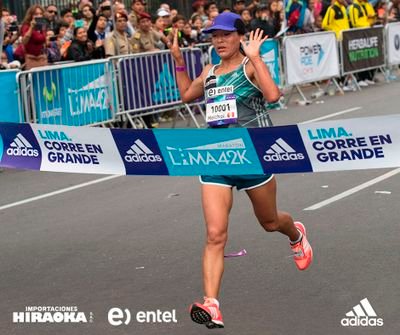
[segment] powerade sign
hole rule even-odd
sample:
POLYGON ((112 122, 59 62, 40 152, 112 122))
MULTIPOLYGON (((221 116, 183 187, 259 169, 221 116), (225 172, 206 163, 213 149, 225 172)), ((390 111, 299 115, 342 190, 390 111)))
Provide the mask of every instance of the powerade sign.
POLYGON ((312 167, 306 150, 297 126, 285 126, 283 127, 259 128, 249 128, 248 131, 256 149, 264 171, 266 173, 284 173, 307 172, 312 172, 312 167))
MULTIPOLYGON (((119 68, 122 86, 122 90, 121 95, 123 99, 125 110, 147 109, 152 106, 168 103, 178 102, 181 99, 176 81, 174 63, 169 52, 167 53, 161 53, 146 55, 139 57, 127 58, 120 61, 119 68)), ((194 69, 194 74, 196 77, 201 74, 202 68, 202 54, 200 50, 183 51, 185 62, 189 75, 192 76, 192 69, 194 69)))
POLYGON ((25 169, 39 170, 41 166, 42 155, 40 147, 29 125, 27 124, 0 124, 0 156, 1 166, 25 169))
POLYGON ((147 175, 168 175, 168 171, 155 137, 151 130, 147 130, 134 132, 127 130, 112 129, 112 134, 116 143, 126 168, 126 174, 147 175))
POLYGON ((112 110, 115 110, 115 102, 112 81, 106 68, 108 64, 101 63, 99 64, 89 64, 85 66, 61 68, 48 71, 33 73, 33 89, 35 100, 35 104, 36 116, 41 124, 84 125, 92 124, 98 122, 103 122, 112 118, 112 110))
POLYGON ((165 159, 170 175, 197 175, 201 174, 220 175, 236 175, 263 174, 262 168, 260 164, 255 150, 247 130, 248 129, 222 129, 218 131, 211 129, 199 130, 183 129, 178 131, 170 130, 153 130, 155 136, 160 146, 162 154, 165 159))
POLYGON ((342 41, 343 51, 343 63, 344 73, 356 72, 361 71, 364 69, 379 67, 385 65, 385 59, 383 45, 383 27, 375 27, 371 28, 350 30, 343 31, 342 35, 343 37, 342 41))
POLYGON ((305 73, 310 73, 314 72, 314 69, 319 66, 324 57, 325 53, 321 44, 317 43, 312 44, 304 45, 303 45, 299 47, 300 63, 302 65, 304 74, 305 73))
MULTIPOLYGON (((279 44, 277 40, 271 40, 266 40, 261 46, 260 50, 260 54, 262 58, 264 63, 266 64, 268 68, 272 78, 277 85, 281 85, 280 74, 279 51, 279 44)), ((221 60, 219 56, 214 47, 211 47, 210 51, 211 61, 212 64, 219 64, 221 60)))

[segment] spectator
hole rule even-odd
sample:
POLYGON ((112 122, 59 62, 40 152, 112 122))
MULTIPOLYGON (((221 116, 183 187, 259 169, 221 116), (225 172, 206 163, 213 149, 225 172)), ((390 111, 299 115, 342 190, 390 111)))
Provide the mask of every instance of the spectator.
POLYGON ((246 36, 251 30, 251 25, 252 17, 251 13, 249 9, 245 9, 241 12, 241 16, 243 23, 244 21, 246 36))
POLYGON ((18 27, 17 23, 14 18, 10 15, 10 13, 7 9, 3 8, 2 11, 2 19, 4 23, 5 33, 4 32, 3 48, 2 52, 3 51, 6 53, 8 62, 13 62, 14 60, 14 54, 13 56, 14 51, 13 47, 14 43, 18 40, 19 36, 18 31, 18 27))
POLYGON ((106 31, 107 23, 107 18, 102 14, 97 15, 99 16, 95 16, 89 28, 88 32, 88 36, 89 40, 91 40, 94 45, 98 45, 98 49, 99 56, 100 58, 104 58, 106 57, 104 45, 106 37, 107 37, 106 31))
POLYGON ((64 35, 61 41, 61 45, 62 45, 67 42, 67 45, 71 43, 74 37, 75 21, 71 10, 67 8, 61 11, 61 18, 62 22, 64 22, 68 24, 68 29, 66 30, 64 35))
POLYGON ((166 29, 172 25, 172 21, 170 13, 170 11, 164 8, 162 8, 160 7, 157 11, 157 16, 163 18, 164 22, 165 29, 166 29))
POLYGON ((116 28, 106 39, 104 44, 106 56, 107 57, 119 55, 126 55, 132 53, 133 49, 127 33, 128 19, 127 15, 118 12, 115 16, 115 20, 116 28))
POLYGON ((59 47, 57 41, 57 36, 56 36, 54 31, 52 30, 47 30, 46 37, 46 43, 47 51, 48 63, 53 63, 57 62, 61 60, 61 55, 59 47))
POLYGON ((72 42, 72 39, 67 41, 65 41, 64 37, 70 26, 70 24, 64 21, 62 21, 57 25, 59 26, 55 29, 55 33, 57 37, 57 43, 59 47, 62 60, 67 58, 67 51, 72 42))
POLYGON ((203 21, 200 16, 194 16, 192 20, 192 28, 196 33, 196 43, 201 43, 205 42, 206 38, 206 34, 203 33, 203 21))
POLYGON ((203 0, 198 0, 192 3, 193 14, 191 15, 191 19, 192 21, 194 17, 198 16, 201 18, 206 17, 204 6, 204 4, 205 4, 203 0))
POLYGON ((129 21, 134 29, 136 30, 138 27, 138 16, 145 11, 145 4, 143 0, 133 0, 131 4, 131 8, 132 10, 130 14, 129 15, 129 21))
POLYGON ((275 36, 276 32, 274 19, 271 17, 270 12, 268 9, 267 5, 260 5, 257 9, 255 14, 255 18, 251 21, 251 30, 261 29, 263 32, 263 37, 267 35, 267 36, 271 37, 275 36))
POLYGON ((196 40, 197 34, 195 30, 192 30, 192 28, 189 22, 185 22, 185 24, 182 31, 182 35, 183 43, 185 46, 186 47, 193 47, 196 42, 196 40))
POLYGON ((233 8, 233 12, 240 15, 241 12, 246 8, 245 1, 243 0, 235 0, 234 3, 233 8))
POLYGON ((361 0, 360 3, 360 4, 363 8, 366 14, 368 22, 371 27, 375 24, 377 17, 377 15, 373 6, 367 1, 369 0, 361 0))
POLYGON ((165 44, 169 42, 165 36, 154 30, 152 30, 151 16, 147 13, 143 12, 138 17, 138 29, 134 35, 132 40, 133 48, 133 52, 147 52, 156 50, 160 50, 156 46, 161 39, 163 39, 165 44))
POLYGON ((178 10, 174 9, 171 9, 170 11, 172 21, 178 14, 178 10))
POLYGON ((205 26, 205 22, 209 19, 210 15, 210 13, 215 11, 219 12, 219 10, 216 2, 214 1, 208 1, 204 7, 205 14, 206 15, 202 16, 203 22, 203 26, 205 26))
POLYGON ((81 10, 82 18, 84 22, 84 27, 88 30, 94 17, 95 12, 93 8, 90 4, 86 4, 84 5, 83 5, 81 10))
POLYGON ((18 54, 22 53, 24 55, 25 63, 25 69, 29 70, 34 67, 38 67, 47 65, 47 57, 44 47, 46 40, 46 26, 44 22, 44 9, 39 5, 33 5, 28 10, 22 24, 21 30, 22 42, 19 47, 20 51, 18 54))
POLYGON ((185 47, 185 41, 183 40, 183 36, 182 34, 184 26, 186 22, 185 17, 181 15, 178 15, 172 19, 172 27, 167 28, 163 34, 167 35, 169 40, 173 42, 173 33, 174 29, 178 29, 178 43, 180 47, 185 47))
POLYGON ((349 22, 346 10, 346 0, 335 0, 333 4, 327 9, 326 13, 322 22, 322 29, 330 31, 334 31, 338 40, 341 40, 341 32, 350 28, 349 26, 349 22))
POLYGON ((153 26, 154 30, 160 33, 163 33, 166 28, 164 19, 162 18, 164 17, 157 16, 153 18, 153 26))
MULTIPOLYGON (((211 26, 211 25, 214 20, 219 14, 219 13, 218 9, 215 9, 208 11, 208 15, 207 20, 204 21, 204 28, 209 28, 207 27, 211 26)), ((209 33, 208 35, 210 35, 209 33)))
POLYGON ((111 1, 107 0, 106 1, 102 1, 102 2, 100 5, 100 7, 97 14, 103 14, 107 19, 106 33, 108 34, 109 33, 113 30, 113 26, 112 13, 111 1))
POLYGON ((21 63, 17 60, 12 61, 8 61, 6 53, 3 50, 1 57, 0 70, 11 69, 20 69, 21 67, 21 63))
POLYGON ((92 42, 88 40, 86 29, 83 27, 79 27, 74 29, 74 39, 71 45, 68 49, 68 55, 67 60, 73 60, 76 62, 87 61, 95 58, 99 58, 98 49, 98 45, 94 46, 92 42))
POLYGON ((348 7, 348 11, 350 26, 354 28, 365 28, 370 26, 367 15, 364 9, 358 0, 353 0, 353 3, 348 7))
POLYGON ((48 22, 48 28, 52 30, 56 29, 58 16, 58 11, 57 6, 53 4, 49 4, 46 8, 45 10, 45 14, 44 15, 48 22))

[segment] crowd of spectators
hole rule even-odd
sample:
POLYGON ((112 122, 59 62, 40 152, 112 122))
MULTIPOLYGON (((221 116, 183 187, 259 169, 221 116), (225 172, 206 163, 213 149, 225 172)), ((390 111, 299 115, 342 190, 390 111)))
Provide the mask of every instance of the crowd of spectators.
POLYGON ((233 2, 233 8, 220 6, 218 1, 197 0, 192 3, 193 13, 190 17, 186 17, 166 3, 161 4, 155 12, 149 13, 144 0, 133 0, 129 9, 122 2, 105 0, 101 2, 96 9, 89 0, 80 0, 79 5, 61 9, 54 3, 44 8, 39 5, 33 5, 28 9, 24 18, 20 21, 5 8, 2 9, 2 21, 5 27, 5 31, 1 62, 3 68, 21 67, 28 69, 62 61, 83 61, 121 55, 166 49, 170 45, 174 28, 179 29, 179 44, 183 47, 189 47, 196 44, 210 42, 211 36, 203 33, 204 28, 208 27, 216 16, 223 11, 232 11, 240 14, 245 24, 247 33, 258 28, 271 38, 277 38, 284 35, 314 32, 324 30, 333 30, 340 39, 340 31, 352 27, 364 27, 400 20, 400 0, 387 1, 383 0, 331 0, 290 0, 286 2, 279 0, 255 0, 251 1, 237 0, 233 2))

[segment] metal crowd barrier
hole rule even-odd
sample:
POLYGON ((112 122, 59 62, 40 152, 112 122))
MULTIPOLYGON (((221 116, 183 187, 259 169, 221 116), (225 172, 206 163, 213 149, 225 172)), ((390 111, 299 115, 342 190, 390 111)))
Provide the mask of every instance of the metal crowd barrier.
MULTIPOLYGON (((119 93, 119 110, 117 115, 127 117, 134 128, 135 126, 134 118, 140 119, 147 115, 158 114, 165 111, 176 110, 182 107, 186 110, 197 127, 200 127, 197 121, 191 106, 196 105, 201 110, 202 99, 190 105, 182 103, 176 79, 175 65, 169 50, 152 52, 113 57, 109 60, 115 64, 117 73, 119 93)), ((200 49, 196 48, 183 48, 182 52, 190 79, 194 79, 200 75, 204 65, 202 61, 202 53, 200 49)))
POLYGON ((117 94, 114 71, 111 63, 107 60, 93 61, 59 65, 36 68, 21 72, 16 76, 20 87, 20 100, 24 110, 26 121, 35 123, 79 126, 104 124, 114 120, 117 109, 117 94))

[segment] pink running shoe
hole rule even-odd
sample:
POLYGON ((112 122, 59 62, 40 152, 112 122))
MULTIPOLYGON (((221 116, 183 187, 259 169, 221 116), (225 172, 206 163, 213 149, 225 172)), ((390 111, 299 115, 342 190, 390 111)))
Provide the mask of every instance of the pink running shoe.
POLYGON ((217 304, 211 300, 205 299, 204 304, 199 303, 195 303, 190 306, 190 315, 192 320, 197 323, 201 324, 205 324, 207 328, 211 329, 214 328, 224 328, 224 325, 221 312, 217 304))
POLYGON ((308 268, 312 262, 313 258, 313 252, 312 248, 307 239, 306 234, 306 230, 304 226, 301 222, 294 222, 295 227, 303 234, 301 241, 293 245, 290 245, 292 250, 294 254, 294 258, 296 265, 299 270, 304 270, 308 268))

